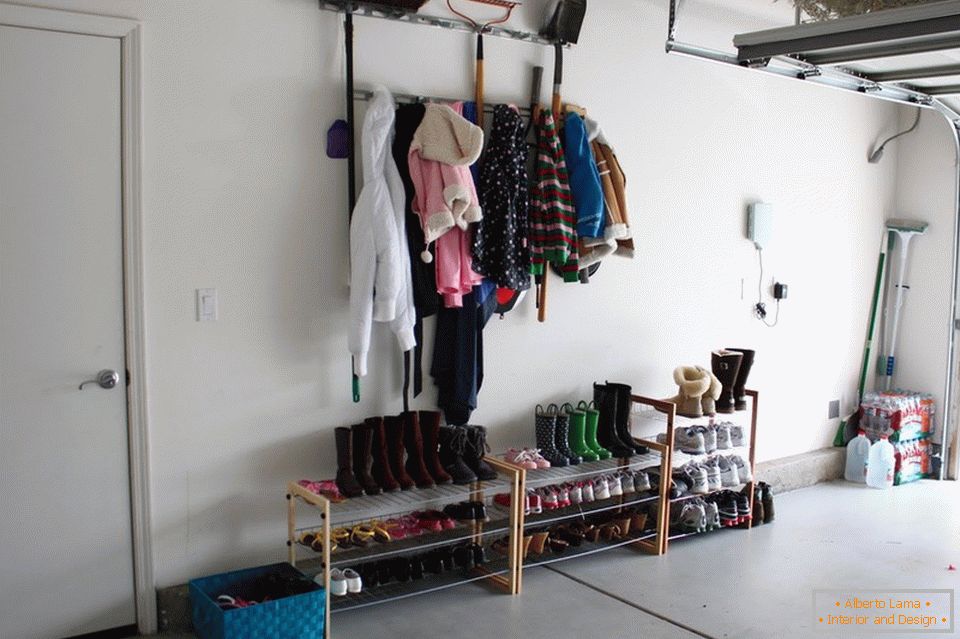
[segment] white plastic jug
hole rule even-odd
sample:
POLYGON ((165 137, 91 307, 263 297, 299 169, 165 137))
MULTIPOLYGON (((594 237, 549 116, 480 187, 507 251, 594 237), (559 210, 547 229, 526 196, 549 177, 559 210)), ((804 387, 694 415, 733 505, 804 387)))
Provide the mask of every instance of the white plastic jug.
POLYGON ((893 486, 895 462, 894 447, 889 442, 885 434, 879 440, 870 447, 867 469, 866 481, 867 485, 874 488, 885 489, 893 486))
POLYGON ((871 446, 869 439, 866 437, 864 431, 860 430, 856 438, 852 439, 847 445, 845 475, 846 480, 853 482, 864 483, 866 479, 866 473, 868 458, 871 446))

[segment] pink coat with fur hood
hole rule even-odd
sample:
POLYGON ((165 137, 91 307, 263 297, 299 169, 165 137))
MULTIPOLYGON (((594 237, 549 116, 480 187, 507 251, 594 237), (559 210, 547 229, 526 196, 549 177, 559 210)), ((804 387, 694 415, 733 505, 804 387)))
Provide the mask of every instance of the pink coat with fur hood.
POLYGON ((458 103, 452 106, 428 103, 423 121, 415 133, 408 157, 410 173, 415 189, 415 196, 411 206, 420 218, 427 245, 435 241, 437 287, 447 308, 462 307, 462 297, 483 280, 472 268, 471 239, 469 225, 483 218, 469 166, 479 158, 483 144, 483 131, 462 117, 462 104, 458 103))

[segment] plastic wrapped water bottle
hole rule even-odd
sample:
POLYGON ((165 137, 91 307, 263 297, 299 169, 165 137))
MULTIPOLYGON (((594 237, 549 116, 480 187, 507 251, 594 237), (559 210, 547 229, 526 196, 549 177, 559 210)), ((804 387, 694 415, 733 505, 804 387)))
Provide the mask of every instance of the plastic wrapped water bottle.
POLYGON ((888 441, 887 435, 882 435, 879 440, 870 447, 866 475, 866 484, 871 487, 881 489, 887 489, 893 486, 895 462, 894 446, 888 441))
POLYGON ((865 483, 868 457, 871 445, 863 430, 859 430, 857 437, 853 439, 847 444, 846 457, 845 477, 848 481, 861 483, 865 483))

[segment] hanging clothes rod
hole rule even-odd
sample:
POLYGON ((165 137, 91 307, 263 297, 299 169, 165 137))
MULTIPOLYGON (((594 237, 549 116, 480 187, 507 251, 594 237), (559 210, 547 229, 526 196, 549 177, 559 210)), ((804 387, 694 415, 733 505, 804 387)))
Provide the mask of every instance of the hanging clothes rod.
MULTIPOLYGON (((444 103, 448 104, 458 102, 466 102, 470 100, 458 100, 460 99, 417 95, 404 93, 393 93, 394 100, 398 103, 422 103, 431 102, 444 103)), ((353 93, 354 100, 359 101, 370 101, 373 96, 373 92, 369 90, 355 89, 353 93)), ((522 107, 518 105, 514 105, 521 116, 529 117, 531 112, 529 107, 522 107)), ((484 107, 485 112, 492 114, 497 104, 493 103, 487 103, 484 107)))
MULTIPOLYGON (((409 12, 399 9, 394 9, 373 3, 365 2, 354 2, 331 0, 319 0, 319 10, 351 14, 414 24, 467 32, 476 34, 477 30, 473 25, 465 21, 454 19, 409 12)), ((484 35, 522 41, 547 46, 554 46, 554 41, 532 32, 522 31, 492 25, 484 30, 484 35)))

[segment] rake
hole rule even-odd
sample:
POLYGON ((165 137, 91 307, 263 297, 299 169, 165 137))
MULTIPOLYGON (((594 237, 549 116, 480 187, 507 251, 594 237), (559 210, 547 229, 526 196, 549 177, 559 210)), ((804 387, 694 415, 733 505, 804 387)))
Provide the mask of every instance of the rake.
POLYGON ((451 0, 447 0, 447 5, 451 12, 470 23, 477 30, 475 100, 477 107, 477 123, 482 129, 484 117, 484 61, 483 34, 492 26, 504 23, 510 19, 512 12, 521 2, 506 0, 469 0, 476 3, 495 6, 505 9, 506 13, 503 17, 483 23, 479 22, 473 18, 459 11, 453 7, 451 0))

